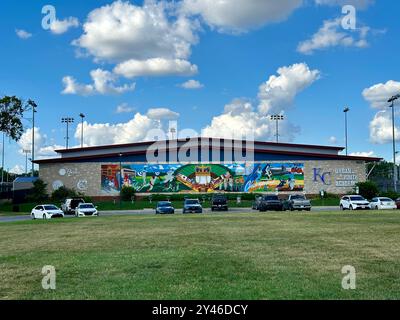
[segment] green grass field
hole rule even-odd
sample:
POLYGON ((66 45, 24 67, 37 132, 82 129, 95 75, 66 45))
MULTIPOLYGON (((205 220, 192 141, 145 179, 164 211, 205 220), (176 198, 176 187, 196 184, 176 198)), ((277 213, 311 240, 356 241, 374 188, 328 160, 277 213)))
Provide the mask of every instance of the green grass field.
POLYGON ((400 299, 400 214, 396 212, 377 212, 343 213, 322 212, 318 213, 258 213, 157 216, 123 216, 47 221, 31 221, 0 224, 0 299, 400 299), (57 290, 49 292, 41 288, 41 270, 44 265, 54 265, 57 271, 57 290), (341 270, 344 265, 353 265, 357 271, 357 289, 349 291, 341 289, 342 276, 341 270))

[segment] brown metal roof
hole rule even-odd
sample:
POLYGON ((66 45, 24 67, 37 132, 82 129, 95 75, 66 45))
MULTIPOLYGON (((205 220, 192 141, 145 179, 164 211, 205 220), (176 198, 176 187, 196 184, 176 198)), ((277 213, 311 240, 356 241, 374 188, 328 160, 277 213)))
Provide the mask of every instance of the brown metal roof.
MULTIPOLYGON (((98 146, 79 148, 64 149, 54 150, 58 153, 68 153, 97 150, 118 148, 125 147, 131 147, 144 146, 151 145, 157 142, 160 143, 165 142, 169 142, 172 140, 166 140, 162 141, 154 141, 140 142, 124 144, 119 144, 98 146)), ((262 141, 254 141, 254 144, 269 146, 297 147, 304 148, 311 148, 315 149, 316 148, 320 149, 340 151, 344 150, 344 147, 331 146, 311 145, 303 144, 281 143, 262 141)), ((230 140, 238 142, 245 142, 245 140, 220 139, 219 139, 216 140, 224 141, 225 140, 230 140)), ((204 139, 215 140, 216 138, 199 137, 196 139, 204 139)), ((182 142, 186 142, 190 139, 179 139, 175 141, 182 142)))
MULTIPOLYGON (((349 160, 358 161, 373 162, 377 162, 382 160, 382 158, 373 157, 369 157, 351 156, 313 153, 290 151, 267 150, 265 149, 255 149, 249 151, 254 151, 254 153, 264 153, 284 155, 302 156, 316 158, 323 158, 335 160, 349 160)), ((121 154, 119 153, 113 153, 101 155, 82 156, 76 157, 55 158, 39 160, 33 161, 38 164, 51 163, 60 163, 78 161, 96 159, 115 157, 117 157, 121 154)), ((137 151, 124 153, 123 152, 123 156, 141 155, 146 154, 146 150, 137 151)), ((159 152, 165 152, 167 149, 160 149, 159 152)), ((175 149, 171 148, 170 151, 174 151, 175 149)))

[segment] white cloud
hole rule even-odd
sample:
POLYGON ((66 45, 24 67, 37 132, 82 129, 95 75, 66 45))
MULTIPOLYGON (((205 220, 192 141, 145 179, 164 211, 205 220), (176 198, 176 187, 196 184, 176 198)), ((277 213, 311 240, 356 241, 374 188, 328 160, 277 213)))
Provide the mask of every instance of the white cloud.
MULTIPOLYGON (((202 136, 208 137, 227 138, 233 138, 242 139, 246 138, 263 139, 275 141, 275 123, 271 121, 269 116, 261 114, 255 110, 249 101, 242 99, 237 99, 225 106, 224 111, 221 115, 213 117, 211 123, 202 130, 202 136)), ((299 131, 299 128, 291 124, 287 120, 280 122, 280 140, 292 141, 299 131)))
POLYGON ((64 90, 61 92, 64 94, 74 94, 86 96, 98 94, 104 95, 111 94, 121 94, 126 92, 135 90, 135 84, 125 84, 121 86, 116 86, 115 83, 117 80, 117 76, 110 72, 100 69, 95 69, 97 70, 92 70, 90 74, 94 84, 83 84, 77 83, 75 79, 71 76, 67 76, 63 78, 64 90))
MULTIPOLYGON (((377 144, 383 144, 392 142, 393 138, 391 112, 386 110, 387 111, 381 111, 376 114, 373 119, 370 123, 369 127, 370 133, 370 142, 377 144)), ((400 135, 399 137, 400 131, 396 125, 395 130, 396 140, 400 141, 400 135)))
MULTIPOLYGON (((39 159, 43 158, 56 156, 55 150, 65 148, 62 146, 57 145, 48 143, 48 139, 47 135, 41 132, 40 128, 35 127, 35 159, 39 159)), ((22 135, 21 138, 18 142, 20 149, 20 154, 24 154, 23 150, 32 150, 32 128, 28 128, 22 135)))
POLYGON ((374 0, 315 0, 315 4, 319 5, 340 6, 351 5, 359 9, 364 9, 368 7, 370 5, 374 3, 374 0))
POLYGON ((121 103, 123 104, 118 105, 115 112, 119 114, 124 113, 130 113, 134 111, 135 109, 134 107, 130 107, 127 103, 121 103))
POLYGON ((171 110, 167 108, 150 108, 147 113, 147 117, 154 120, 176 120, 178 117, 179 119, 180 114, 171 110))
MULTIPOLYGON (((112 144, 131 143, 141 141, 150 141, 154 139, 151 135, 152 130, 162 128, 160 121, 152 119, 149 116, 138 113, 137 112, 129 122, 113 124, 107 123, 100 123, 90 124, 84 121, 84 146, 92 146, 112 144)), ((80 139, 81 135, 81 126, 77 126, 75 134, 76 139, 80 139)))
POLYGON ((16 29, 15 31, 16 33, 19 38, 24 40, 28 39, 32 37, 32 34, 22 29, 16 29))
POLYGON ((74 42, 75 45, 85 50, 97 60, 116 61, 136 60, 140 61, 157 58, 172 59, 187 59, 191 53, 191 46, 199 41, 194 31, 198 26, 181 15, 176 18, 175 6, 164 1, 158 2, 150 0, 145 0, 142 7, 123 1, 117 1, 96 9, 91 12, 83 26, 84 32, 82 36, 74 42), (174 20, 168 19, 175 14, 174 20))
POLYGON ((189 80, 179 85, 179 86, 185 89, 192 90, 196 89, 200 89, 204 87, 205 86, 198 81, 196 80, 189 80))
POLYGON ((355 30, 345 31, 341 25, 341 18, 333 20, 328 20, 324 21, 323 26, 309 39, 300 43, 298 46, 297 51, 304 54, 312 54, 318 50, 322 50, 338 46, 364 48, 368 46, 367 38, 370 28, 368 27, 362 27, 355 30))
MULTIPOLYGON (((245 99, 236 99, 226 106, 222 114, 214 117, 209 125, 202 130, 202 136, 233 138, 253 137, 255 139, 267 139, 275 141, 276 137, 276 131, 275 122, 271 121, 269 115, 276 113, 282 114, 291 107, 296 96, 302 91, 318 79, 320 74, 319 70, 312 70, 304 63, 278 68, 278 76, 270 76, 269 80, 259 87, 258 102, 258 108, 254 108, 251 102, 245 99)), ((280 121, 280 128, 279 133, 281 141, 293 141, 296 135, 300 132, 300 128, 292 124, 286 120, 280 121)))
POLYGON ((317 70, 311 70, 306 63, 300 63, 289 66, 282 67, 277 70, 278 76, 274 75, 270 76, 269 80, 260 86, 258 97, 260 101, 258 109, 263 114, 279 113, 288 108, 292 105, 295 97, 314 82, 319 79, 321 73, 317 70))
POLYGON ((368 152, 358 152, 350 153, 350 156, 367 157, 376 157, 376 153, 375 155, 374 151, 370 151, 368 152))
POLYGON ((400 93, 400 83, 392 80, 387 81, 389 82, 384 83, 380 83, 372 86, 368 88, 364 89, 362 94, 365 100, 370 103, 373 108, 381 109, 389 106, 388 100, 393 96, 400 93))
POLYGON ((335 145, 339 142, 338 141, 337 137, 333 136, 332 135, 329 139, 329 143, 330 143, 334 145, 335 145))
POLYGON ((254 28, 260 27, 266 24, 281 21, 285 19, 296 9, 301 6, 303 0, 254 0, 250 1, 246 0, 237 0, 233 1, 219 0, 183 0, 182 11, 190 15, 198 15, 212 28, 216 28, 219 32, 238 33, 242 33, 254 28))
POLYGON ((172 60, 161 58, 152 58, 154 59, 142 60, 128 60, 117 65, 114 70, 115 74, 121 75, 127 78, 132 78, 142 76, 163 76, 172 75, 187 76, 196 74, 198 72, 198 68, 196 65, 192 65, 189 61, 178 59, 172 59, 172 60))
POLYGON ((10 173, 18 175, 24 174, 25 172, 25 168, 23 166, 19 165, 15 165, 11 170, 10 168, 10 173))
POLYGON ((62 34, 66 32, 71 28, 75 28, 79 27, 79 21, 77 18, 73 17, 68 17, 68 18, 61 20, 57 20, 57 19, 50 24, 50 31, 54 34, 58 34, 56 35, 62 34))

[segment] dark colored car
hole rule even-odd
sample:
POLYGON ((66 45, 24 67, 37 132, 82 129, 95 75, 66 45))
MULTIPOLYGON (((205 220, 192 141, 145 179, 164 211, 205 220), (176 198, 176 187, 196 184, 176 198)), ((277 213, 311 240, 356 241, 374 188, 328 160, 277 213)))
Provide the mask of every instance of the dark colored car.
POLYGON ((189 213, 202 213, 203 211, 203 209, 198 199, 187 199, 184 201, 183 212, 184 214, 189 213))
POLYGON ((217 194, 212 196, 211 205, 211 209, 212 211, 219 210, 228 211, 228 200, 226 196, 221 194, 217 194))
POLYGON ((261 201, 258 207, 258 210, 261 212, 270 211, 268 210, 275 211, 283 211, 283 203, 279 198, 277 195, 265 195, 267 196, 263 196, 261 201))
POLYGON ((397 208, 398 209, 400 209, 400 198, 397 198, 395 201, 397 208))
POLYGON ((174 207, 173 207, 171 202, 165 201, 161 201, 157 203, 156 210, 156 214, 174 214, 175 212, 175 211, 174 207))

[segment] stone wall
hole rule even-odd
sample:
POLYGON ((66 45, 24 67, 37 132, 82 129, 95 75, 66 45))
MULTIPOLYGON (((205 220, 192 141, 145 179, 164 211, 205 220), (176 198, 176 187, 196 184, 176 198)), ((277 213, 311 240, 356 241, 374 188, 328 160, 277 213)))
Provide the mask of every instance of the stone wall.
MULTIPOLYGON (((366 166, 364 162, 356 161, 334 161, 295 161, 304 163, 305 168, 305 192, 308 194, 319 194, 321 190, 329 193, 338 194, 344 194, 352 190, 355 183, 366 181, 366 166)), ((64 185, 69 188, 72 188, 89 196, 96 197, 104 197, 101 191, 101 165, 106 163, 59 163, 55 164, 41 164, 39 172, 40 178, 44 180, 48 185, 48 192, 51 193, 60 186, 64 185)), ((279 161, 279 163, 284 163, 284 161, 279 161)))

